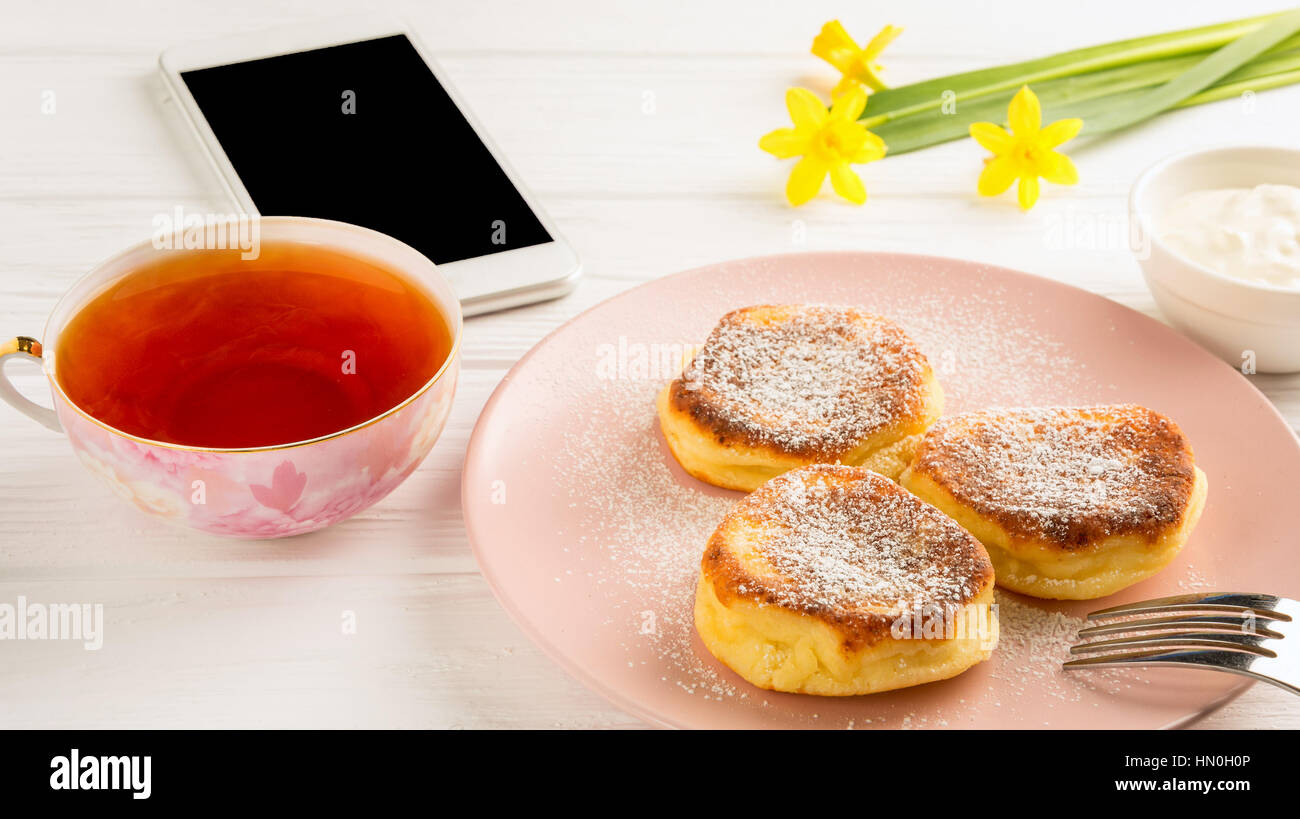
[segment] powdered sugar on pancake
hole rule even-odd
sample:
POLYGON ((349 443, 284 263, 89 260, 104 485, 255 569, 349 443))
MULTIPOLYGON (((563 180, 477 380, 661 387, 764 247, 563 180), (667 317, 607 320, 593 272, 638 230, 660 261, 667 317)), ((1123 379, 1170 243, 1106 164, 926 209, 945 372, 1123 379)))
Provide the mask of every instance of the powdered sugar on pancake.
POLYGON ((672 390, 672 400, 718 437, 754 446, 833 459, 853 449, 871 435, 891 425, 907 422, 922 411, 926 360, 907 333, 891 321, 851 308, 816 305, 753 306, 723 316, 672 390))
POLYGON ((1054 407, 970 413, 941 420, 924 439, 912 469, 929 477, 978 514, 993 519, 1014 536, 1046 539, 1066 550, 1084 548, 1104 537, 1127 534, 1155 537, 1178 521, 1186 506, 1195 478, 1189 446, 1177 426, 1164 416, 1137 405, 1073 408, 1054 407))
POLYGON ((718 570, 713 579, 739 594, 806 613, 843 612, 851 619, 869 613, 875 621, 883 611, 888 618, 928 606, 955 607, 970 603, 992 580, 992 568, 982 547, 958 524, 885 478, 862 468, 826 465, 809 467, 774 478, 737 504, 710 545, 726 553, 732 538, 738 538, 775 572, 735 564, 727 558, 714 562, 706 558, 706 567, 718 570))

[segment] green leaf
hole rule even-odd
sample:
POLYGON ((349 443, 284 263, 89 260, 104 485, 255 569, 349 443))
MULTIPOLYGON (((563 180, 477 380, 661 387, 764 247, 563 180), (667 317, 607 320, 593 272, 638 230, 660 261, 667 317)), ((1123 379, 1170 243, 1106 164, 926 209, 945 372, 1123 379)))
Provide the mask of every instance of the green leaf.
POLYGON ((1085 119, 1084 134, 1093 135, 1127 127, 1149 118, 1208 88, 1246 63, 1300 31, 1300 10, 1294 10, 1279 17, 1216 51, 1192 68, 1166 83, 1122 104, 1108 106, 1107 111, 1089 121, 1085 119))
POLYGON ((1167 57, 1207 52, 1232 42, 1280 16, 1276 13, 1207 26, 1153 35, 1085 48, 1037 59, 945 76, 913 84, 885 89, 874 94, 862 119, 870 129, 884 122, 928 110, 937 109, 947 100, 957 102, 1006 89, 1014 90, 1024 85, 1167 57))
MULTIPOLYGON (((1200 56, 1170 58, 1045 82, 1034 88, 1044 111, 1044 121, 1080 116, 1086 123, 1106 113, 1109 108, 1131 104, 1146 90, 1174 78, 1200 62, 1200 56)), ((889 157, 969 136, 969 126, 975 122, 990 121, 1006 126, 1006 110, 1014 91, 1001 91, 961 104, 952 115, 933 110, 893 120, 873 129, 886 143, 889 157)), ((1206 90, 1185 100, 1177 108, 1237 96, 1247 90, 1260 91, 1295 81, 1282 79, 1300 70, 1300 38, 1292 38, 1273 50, 1242 66, 1206 90)))

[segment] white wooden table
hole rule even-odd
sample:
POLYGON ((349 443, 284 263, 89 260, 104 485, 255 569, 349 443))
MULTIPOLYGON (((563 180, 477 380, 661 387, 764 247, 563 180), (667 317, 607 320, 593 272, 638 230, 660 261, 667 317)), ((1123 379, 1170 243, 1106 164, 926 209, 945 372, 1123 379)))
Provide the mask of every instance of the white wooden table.
MULTIPOLYGON (((1015 2, 800 3, 600 0, 396 3, 305 0, 135 0, 131 3, 4 1, 0 29, 0 335, 37 334, 59 294, 100 259, 149 235, 156 212, 230 210, 163 96, 153 72, 158 51, 177 42, 309 20, 327 14, 386 7, 410 20, 583 257, 587 276, 573 296, 467 322, 461 390, 447 431, 418 473, 379 506, 332 530, 288 541, 238 542, 180 532, 141 516, 115 498, 78 465, 64 440, 0 406, 0 601, 91 602, 105 605, 105 647, 92 653, 73 643, 0 641, 0 727, 157 726, 598 727, 639 725, 567 676, 512 625, 477 572, 460 522, 458 478, 468 437, 479 410, 506 370, 539 338, 583 309, 647 279, 726 258, 803 249, 865 249, 931 252, 1010 266, 1066 281, 1156 314, 1123 237, 1126 191, 1140 169, 1172 150, 1220 142, 1300 137, 1300 88, 1263 92, 1251 107, 1234 100, 1178 113, 1075 154, 1083 180, 1075 189, 1048 189, 1037 208, 1021 215, 1011 199, 980 202, 973 191, 983 152, 968 141, 872 164, 863 171, 872 200, 859 209, 827 197, 795 211, 780 197, 789 166, 757 151, 758 136, 787 122, 781 95, 792 83, 828 90, 832 71, 807 53, 821 22, 838 16, 861 39, 888 22, 908 27, 884 60, 895 83, 1280 7, 1267 2, 1152 4, 1105 0, 1070 5, 1015 2), (356 614, 357 634, 342 634, 345 611, 356 614)), ((1203 724, 1216 727, 1300 727, 1300 702, 1258 685, 1203 724)), ((1255 377, 1293 424, 1300 422, 1300 377, 1255 377)), ((45 391, 41 379, 24 368, 20 384, 32 396, 45 391)))

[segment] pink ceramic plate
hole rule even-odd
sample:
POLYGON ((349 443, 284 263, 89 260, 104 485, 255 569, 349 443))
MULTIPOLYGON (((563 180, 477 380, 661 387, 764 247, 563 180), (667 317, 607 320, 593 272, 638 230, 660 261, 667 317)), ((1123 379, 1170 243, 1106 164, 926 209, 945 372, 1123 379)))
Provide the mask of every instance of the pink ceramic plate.
POLYGON ((1245 689, 1240 679, 1208 671, 1062 672, 1059 667, 1083 613, 1101 606, 1202 589, 1300 594, 1300 565, 1289 557, 1295 540, 1294 493, 1300 482, 1300 446, 1284 420, 1244 376, 1162 324, 1099 296, 1024 273, 955 260, 899 254, 840 253, 791 255, 727 262, 655 281, 609 300, 558 329, 519 362, 488 401, 470 442, 463 478, 463 515, 479 564, 502 604, 531 636, 566 669, 624 709, 656 724, 686 727, 1098 727, 1149 728, 1187 724, 1245 689), (1211 487, 1202 521, 1181 556, 1161 574, 1102 601, 1060 604, 1000 593, 1002 642, 991 660, 952 680, 867 697, 824 698, 773 693, 753 688, 713 659, 695 637, 691 612, 695 577, 706 539, 739 493, 716 489, 687 476, 669 455, 657 427, 653 398, 676 373, 684 348, 702 341, 721 314, 746 304, 816 302, 857 305, 897 320, 917 339, 935 367, 948 395, 948 412, 998 406, 1137 402, 1172 416, 1188 434, 1211 487))

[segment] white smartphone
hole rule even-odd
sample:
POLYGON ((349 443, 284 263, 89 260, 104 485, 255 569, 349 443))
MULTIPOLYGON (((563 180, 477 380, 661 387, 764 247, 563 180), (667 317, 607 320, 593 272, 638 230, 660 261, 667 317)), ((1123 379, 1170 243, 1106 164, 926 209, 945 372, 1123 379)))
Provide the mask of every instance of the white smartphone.
POLYGON ((162 53, 159 65, 166 83, 236 205, 247 214, 325 217, 376 229, 408 243, 430 258, 455 287, 467 315, 558 297, 572 289, 581 271, 579 259, 471 114, 442 71, 408 28, 398 21, 373 17, 354 17, 173 47, 162 53))

